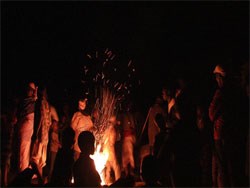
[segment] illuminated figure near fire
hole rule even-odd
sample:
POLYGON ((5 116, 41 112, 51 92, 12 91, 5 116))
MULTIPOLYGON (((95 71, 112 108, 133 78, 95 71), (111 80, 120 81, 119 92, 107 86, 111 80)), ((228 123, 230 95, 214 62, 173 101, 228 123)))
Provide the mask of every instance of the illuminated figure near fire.
POLYGON ((117 124, 116 116, 113 115, 109 120, 109 125, 105 132, 104 137, 104 144, 103 148, 104 152, 107 151, 109 155, 108 154, 108 159, 106 165, 106 181, 108 184, 113 183, 111 179, 111 171, 114 170, 115 180, 117 180, 119 179, 121 174, 120 172, 120 168, 116 158, 115 145, 117 135, 115 127, 117 124))
POLYGON ((35 103, 37 99, 37 89, 38 89, 32 81, 28 86, 26 91, 26 95, 19 107, 18 110, 18 120, 17 124, 18 128, 18 146, 19 152, 18 156, 19 160, 19 170, 20 172, 27 168, 29 166, 30 156, 30 152, 31 140, 34 128, 34 119, 35 103))
POLYGON ((32 155, 32 161, 36 164, 40 174, 42 177, 42 168, 46 165, 47 153, 47 149, 49 138, 49 132, 50 128, 58 123, 59 119, 56 111, 54 107, 49 104, 47 94, 47 90, 44 86, 41 90, 39 100, 36 107, 35 122, 35 130, 34 134, 35 142, 33 146, 32 155))
POLYGON ((126 111, 125 112, 122 117, 123 135, 122 154, 122 169, 125 173, 127 175, 133 175, 134 173, 135 164, 134 161, 134 146, 136 141, 135 132, 135 121, 133 115, 131 111, 132 104, 130 101, 127 105, 126 111))
POLYGON ((71 126, 74 131, 75 131, 75 135, 74 152, 74 160, 76 160, 79 158, 81 150, 80 149, 78 145, 78 138, 79 134, 83 131, 90 131, 93 127, 93 123, 90 116, 85 111, 87 103, 87 98, 85 97, 83 97, 79 99, 78 104, 78 111, 74 113, 74 114, 71 121, 71 126))
POLYGON ((78 187, 85 187, 83 186, 90 187, 96 187, 100 186, 101 180, 101 179, 95 167, 95 163, 94 162, 90 157, 91 154, 94 154, 94 148, 95 138, 91 132, 87 131, 84 131, 79 134, 78 139, 79 147, 81 152, 79 157, 74 164, 73 168, 73 172, 75 181, 75 186, 78 187))

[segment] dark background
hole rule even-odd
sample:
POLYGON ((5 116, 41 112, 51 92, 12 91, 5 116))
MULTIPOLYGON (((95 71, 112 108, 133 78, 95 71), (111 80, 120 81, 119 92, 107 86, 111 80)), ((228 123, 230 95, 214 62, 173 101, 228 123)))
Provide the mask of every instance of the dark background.
POLYGON ((215 65, 221 62, 229 62, 237 68, 241 63, 248 62, 249 48, 249 2, 205 2, 199 1, 185 2, 67 2, 1 2, 1 98, 4 109, 10 97, 20 94, 25 82, 33 80, 37 83, 46 83, 49 88, 49 95, 51 102, 57 105, 66 100, 77 100, 73 97, 80 91, 81 71, 84 64, 84 57, 87 53, 108 48, 125 59, 132 59, 137 69, 138 76, 143 82, 134 93, 136 101, 146 108, 151 104, 156 95, 160 94, 161 87, 166 80, 173 80, 179 75, 187 75, 191 78, 192 82, 204 99, 209 100, 215 84, 212 72, 215 65))

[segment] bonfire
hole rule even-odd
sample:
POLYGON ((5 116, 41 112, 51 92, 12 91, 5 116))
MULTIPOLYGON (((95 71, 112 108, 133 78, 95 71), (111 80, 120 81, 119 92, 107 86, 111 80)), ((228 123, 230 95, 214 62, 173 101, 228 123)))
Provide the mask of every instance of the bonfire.
POLYGON ((94 111, 98 114, 95 118, 94 125, 94 131, 93 131, 96 141, 95 146, 96 146, 94 154, 90 156, 94 161, 96 168, 100 176, 102 181, 101 185, 107 185, 108 183, 105 178, 104 170, 109 156, 109 151, 103 148, 105 140, 102 140, 106 137, 105 132, 109 126, 109 122, 110 118, 114 115, 122 101, 131 93, 132 86, 136 84, 140 85, 140 80, 137 81, 135 75, 135 67, 131 59, 129 62, 124 65, 123 61, 119 58, 119 64, 116 60, 116 56, 111 50, 107 49, 103 52, 105 53, 96 51, 95 53, 89 54, 86 55, 87 59, 83 67, 83 74, 82 83, 85 90, 93 92, 93 96, 95 96, 95 104, 93 109, 92 118, 94 115, 94 111))

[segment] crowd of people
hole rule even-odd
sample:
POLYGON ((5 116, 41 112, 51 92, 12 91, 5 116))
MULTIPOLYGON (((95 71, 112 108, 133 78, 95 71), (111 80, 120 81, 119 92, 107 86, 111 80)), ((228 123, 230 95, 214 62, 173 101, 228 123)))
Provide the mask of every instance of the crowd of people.
MULTIPOLYGON (((181 79, 168 83, 162 87, 162 96, 156 96, 155 102, 150 108, 146 117, 133 110, 133 101, 127 101, 122 110, 118 111, 109 118, 109 125, 103 137, 104 142, 103 151, 107 150, 109 154, 105 169, 107 187, 133 187, 137 186, 156 187, 160 186, 167 187, 249 187, 249 80, 245 82, 243 86, 235 82, 227 66, 220 64, 215 67, 213 72, 218 86, 207 109, 197 98, 186 79, 181 79), (142 137, 146 134, 147 142, 143 144, 142 137), (138 182, 145 182, 139 186, 138 182)), ((60 112, 49 101, 46 87, 30 82, 27 86, 25 95, 19 100, 13 100, 13 104, 5 114, 1 114, 1 186, 78 186, 97 187, 101 186, 101 178, 90 155, 94 155, 95 147, 95 122, 98 117, 98 110, 92 108, 90 113, 86 109, 88 102, 88 96, 82 96, 78 98, 78 110, 72 114, 68 104, 64 104, 60 112), (17 174, 10 173, 13 168, 18 170, 17 174)))

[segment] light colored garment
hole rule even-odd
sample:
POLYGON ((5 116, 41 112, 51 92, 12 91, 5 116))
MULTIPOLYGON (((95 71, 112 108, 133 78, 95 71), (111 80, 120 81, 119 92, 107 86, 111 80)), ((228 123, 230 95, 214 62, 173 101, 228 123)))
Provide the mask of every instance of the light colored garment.
MULTIPOLYGON (((47 147, 49 139, 49 132, 52 122, 52 120, 51 107, 46 99, 42 99, 41 104, 41 114, 40 121, 38 127, 38 129, 36 134, 37 138, 34 144, 33 150, 32 153, 32 159, 38 166, 42 168, 43 167, 46 165, 47 153, 47 147)), ((55 116, 55 109, 53 109, 54 111, 54 116, 58 118, 57 114, 57 112, 55 116)))
POLYGON ((79 111, 77 112, 75 112, 72 118, 71 122, 71 126, 74 131, 75 131, 75 135, 74 150, 77 152, 81 152, 81 151, 78 145, 78 137, 81 132, 86 131, 90 131, 93 127, 93 123, 90 116, 84 115, 79 111))
POLYGON ((19 130, 18 132, 19 142, 19 170, 20 172, 27 168, 29 166, 30 156, 31 136, 32 138, 34 123, 34 113, 30 113, 24 117, 23 122, 22 120, 18 126, 19 130))
POLYGON ((130 112, 126 112, 123 116, 122 120, 123 132, 122 154, 122 168, 125 172, 127 176, 133 170, 135 166, 134 161, 134 157, 133 153, 134 147, 136 141, 135 132, 135 120, 133 114, 130 112), (128 166, 129 164, 131 168, 129 170, 128 166))
MULTIPOLYGON (((106 166, 106 180, 109 182, 111 178, 110 175, 112 169, 113 169, 115 176, 115 180, 117 180, 119 179, 121 174, 119 165, 118 164, 116 157, 115 149, 116 135, 117 137, 116 131, 114 127, 114 125, 110 125, 105 132, 104 137, 104 145, 103 147, 104 153, 106 149, 109 154, 106 166)), ((111 183, 113 183, 112 181, 111 183)))
POLYGON ((58 152, 59 147, 60 149, 61 144, 60 144, 58 132, 54 132, 54 131, 51 133, 50 140, 51 138, 50 143, 50 151, 54 152, 58 152))
POLYGON ((122 150, 122 166, 125 171, 129 170, 127 168, 129 164, 133 170, 135 166, 134 161, 134 157, 133 153, 135 141, 135 136, 131 134, 132 135, 125 136, 123 141, 122 150))

